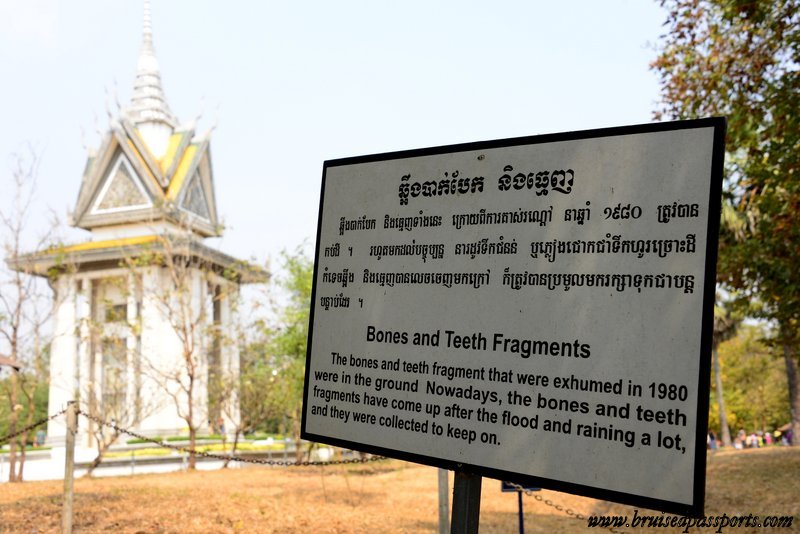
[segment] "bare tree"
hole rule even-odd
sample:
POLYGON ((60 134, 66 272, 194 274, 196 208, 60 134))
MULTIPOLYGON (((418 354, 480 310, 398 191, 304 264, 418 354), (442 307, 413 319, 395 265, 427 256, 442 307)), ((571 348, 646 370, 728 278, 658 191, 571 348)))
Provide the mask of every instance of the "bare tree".
MULTIPOLYGON (((90 478, 104 460, 107 452, 117 441, 122 433, 120 429, 133 427, 161 407, 155 399, 137 397, 133 402, 130 396, 130 387, 126 382, 124 374, 127 369, 122 365, 104 365, 101 388, 94 384, 87 384, 81 396, 88 400, 92 415, 113 426, 94 424, 88 426, 97 450, 97 454, 84 475, 90 478)), ((110 337, 101 341, 107 362, 123 362, 128 360, 126 353, 128 349, 124 339, 120 337, 110 337)), ((98 337, 102 334, 105 325, 94 322, 91 327, 93 337, 98 337)), ((139 325, 128 323, 125 328, 136 329, 139 325)))
MULTIPOLYGON (((196 465, 195 449, 198 432, 208 417, 208 398, 201 398, 201 394, 209 391, 209 376, 213 378, 219 373, 220 361, 212 361, 212 356, 219 353, 220 344, 224 342, 219 332, 214 310, 215 305, 225 299, 234 299, 239 287, 232 281, 236 273, 226 271, 200 257, 193 247, 198 242, 188 233, 161 233, 150 253, 136 255, 127 262, 130 268, 151 273, 151 283, 142 282, 143 307, 157 309, 162 320, 167 322, 178 341, 180 357, 173 362, 153 361, 147 353, 142 355, 143 369, 172 400, 178 414, 188 427, 190 452, 188 468, 193 470, 196 465)), ((215 384, 211 384, 211 398, 217 397, 222 390, 214 392, 215 384)), ((228 395, 234 392, 227 390, 228 395)))
MULTIPOLYGON (((272 366, 257 353, 253 354, 250 350, 245 349, 241 362, 241 369, 238 377, 229 376, 221 385, 221 396, 226 399, 234 399, 238 403, 228 402, 222 405, 229 410, 227 414, 229 419, 233 421, 234 440, 230 451, 235 454, 239 444, 240 436, 274 418, 280 412, 267 393, 275 384, 277 374, 272 366)), ((225 461, 226 468, 230 461, 225 461)))
MULTIPOLYGON (((24 254, 23 250, 33 209, 39 160, 35 151, 29 147, 27 154, 16 154, 12 156, 11 191, 11 204, 0 209, 0 224, 3 234, 3 245, 7 265, 12 268, 2 270, 3 279, 0 283, 4 287, 0 293, 0 336, 11 359, 23 365, 21 371, 13 370, 4 392, 9 408, 9 433, 15 433, 20 426, 28 426, 34 422, 36 390, 47 380, 47 368, 44 348, 47 344, 43 338, 43 327, 49 319, 52 306, 50 293, 36 277, 33 260, 24 254), (27 407, 25 419, 21 421, 20 417, 25 408, 23 401, 27 407)), ((28 441, 28 432, 24 432, 18 439, 11 441, 9 459, 9 482, 22 482, 25 459, 25 446, 28 441)), ((40 249, 53 240, 55 230, 58 224, 55 219, 31 248, 40 249)))

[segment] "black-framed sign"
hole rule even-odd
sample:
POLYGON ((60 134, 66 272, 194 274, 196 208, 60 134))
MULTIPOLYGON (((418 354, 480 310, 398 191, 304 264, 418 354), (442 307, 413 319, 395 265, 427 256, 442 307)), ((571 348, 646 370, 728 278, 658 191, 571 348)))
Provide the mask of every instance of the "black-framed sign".
POLYGON ((303 407, 302 438, 514 482, 687 515, 701 515, 704 501, 706 428, 725 119, 710 118, 473 143, 327 161, 323 170, 303 407))

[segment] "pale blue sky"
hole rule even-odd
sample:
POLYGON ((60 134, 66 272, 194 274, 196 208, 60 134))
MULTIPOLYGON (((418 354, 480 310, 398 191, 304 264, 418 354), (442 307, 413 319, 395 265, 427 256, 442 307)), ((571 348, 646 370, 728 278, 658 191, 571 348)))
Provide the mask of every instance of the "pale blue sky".
MULTIPOLYGON (((227 227, 224 237, 211 244, 239 257, 265 259, 308 240, 310 250, 315 235, 322 165, 326 159, 457 143, 650 122, 658 95, 658 81, 649 67, 665 16, 655 0, 469 1, 363 1, 225 2, 206 0, 152 0, 154 42, 169 105, 183 123, 204 110, 200 131, 218 122, 211 146, 219 211, 227 227)), ((138 0, 0 0, 0 176, 5 190, 10 169, 10 155, 31 143, 40 151, 38 210, 51 206, 63 219, 75 203, 86 156, 80 134, 94 148, 100 143, 96 129, 107 130, 106 93, 116 89, 123 106, 130 97, 142 31, 142 2, 138 0)), ((75 230, 66 233, 71 241, 83 241, 88 234, 75 230)))

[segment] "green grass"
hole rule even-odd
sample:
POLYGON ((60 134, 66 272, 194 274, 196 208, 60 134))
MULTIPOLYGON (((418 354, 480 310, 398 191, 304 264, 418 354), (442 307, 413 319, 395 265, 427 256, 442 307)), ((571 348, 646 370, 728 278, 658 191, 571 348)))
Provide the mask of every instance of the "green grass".
POLYGON ((171 449, 157 448, 144 448, 128 451, 115 451, 106 453, 105 458, 130 458, 131 456, 136 457, 163 456, 168 456, 172 454, 171 449))
POLYGON ((263 433, 255 433, 251 434, 247 434, 243 437, 248 440, 265 440, 271 438, 276 441, 281 441, 285 440, 285 436, 281 434, 263 433))
MULTIPOLYGON (((130 439, 125 441, 126 445, 145 444, 162 441, 171 443, 176 442, 189 442, 189 435, 181 435, 179 436, 170 436, 165 438, 160 436, 155 436, 150 439, 144 439, 136 438, 130 439)), ((263 441, 271 438, 277 442, 281 442, 285 441, 285 436, 281 434, 257 433, 253 434, 248 434, 244 436, 244 440, 253 441, 263 441)), ((217 434, 211 434, 209 435, 197 435, 195 440, 202 441, 222 441, 224 436, 217 434)), ((246 443, 244 441, 239 443, 246 443)))
POLYGON ((159 436, 155 436, 150 439, 147 440, 138 438, 130 439, 126 441, 126 444, 130 445, 135 444, 152 443, 154 441, 158 442, 163 441, 163 438, 159 436))
MULTIPOLYGON (((53 447, 45 446, 39 447, 35 447, 32 445, 26 445, 25 450, 28 451, 40 451, 51 450, 52 448, 53 447)), ((10 453, 10 449, 2 448, 0 448, 0 454, 2 454, 6 455, 10 453)), ((19 452, 19 447, 18 450, 19 452)))
MULTIPOLYGON (((135 449, 128 451, 116 451, 108 452, 105 456, 108 458, 128 458, 132 455, 135 457, 160 456, 167 456, 172 454, 172 449, 155 447, 146 447, 148 448, 135 449)), ((257 445, 247 442, 240 442, 237 446, 237 452, 253 452, 280 451, 284 450, 284 443, 276 443, 269 445, 257 445)), ((220 443, 214 444, 201 445, 195 448, 198 452, 231 453, 233 446, 231 441, 224 444, 220 443)))
MULTIPOLYGON (((214 440, 221 441, 223 437, 222 435, 213 434, 209 435, 198 435, 194 438, 197 440, 214 440)), ((169 437, 164 441, 170 442, 189 441, 191 437, 187 436, 175 436, 169 437)))
MULTIPOLYGON (((237 446, 237 451, 245 452, 278 451, 284 450, 284 445, 281 443, 276 443, 269 445, 256 445, 246 442, 240 442, 237 446)), ((228 442, 225 444, 215 444, 198 447, 198 450, 206 452, 231 452, 233 447, 232 442, 228 442)))

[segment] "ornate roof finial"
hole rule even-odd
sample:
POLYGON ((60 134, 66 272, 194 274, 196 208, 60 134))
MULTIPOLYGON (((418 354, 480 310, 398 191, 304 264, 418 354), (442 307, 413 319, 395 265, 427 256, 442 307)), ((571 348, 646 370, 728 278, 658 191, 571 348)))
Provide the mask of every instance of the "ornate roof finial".
POLYGON ((150 0, 144 0, 143 28, 143 42, 149 43, 152 48, 152 30, 151 19, 150 0))
POLYGON ((126 110, 128 118, 135 124, 151 151, 157 158, 164 154, 169 137, 175 129, 177 122, 168 105, 161 83, 160 70, 153 45, 150 0, 144 0, 143 21, 143 38, 138 61, 133 93, 129 106, 126 110))
POLYGON ((129 116, 135 124, 150 123, 162 123, 173 129, 176 125, 176 120, 169 108, 161 85, 160 70, 153 46, 150 1, 144 0, 143 33, 143 39, 137 66, 137 71, 134 83, 134 91, 127 111, 129 116))

